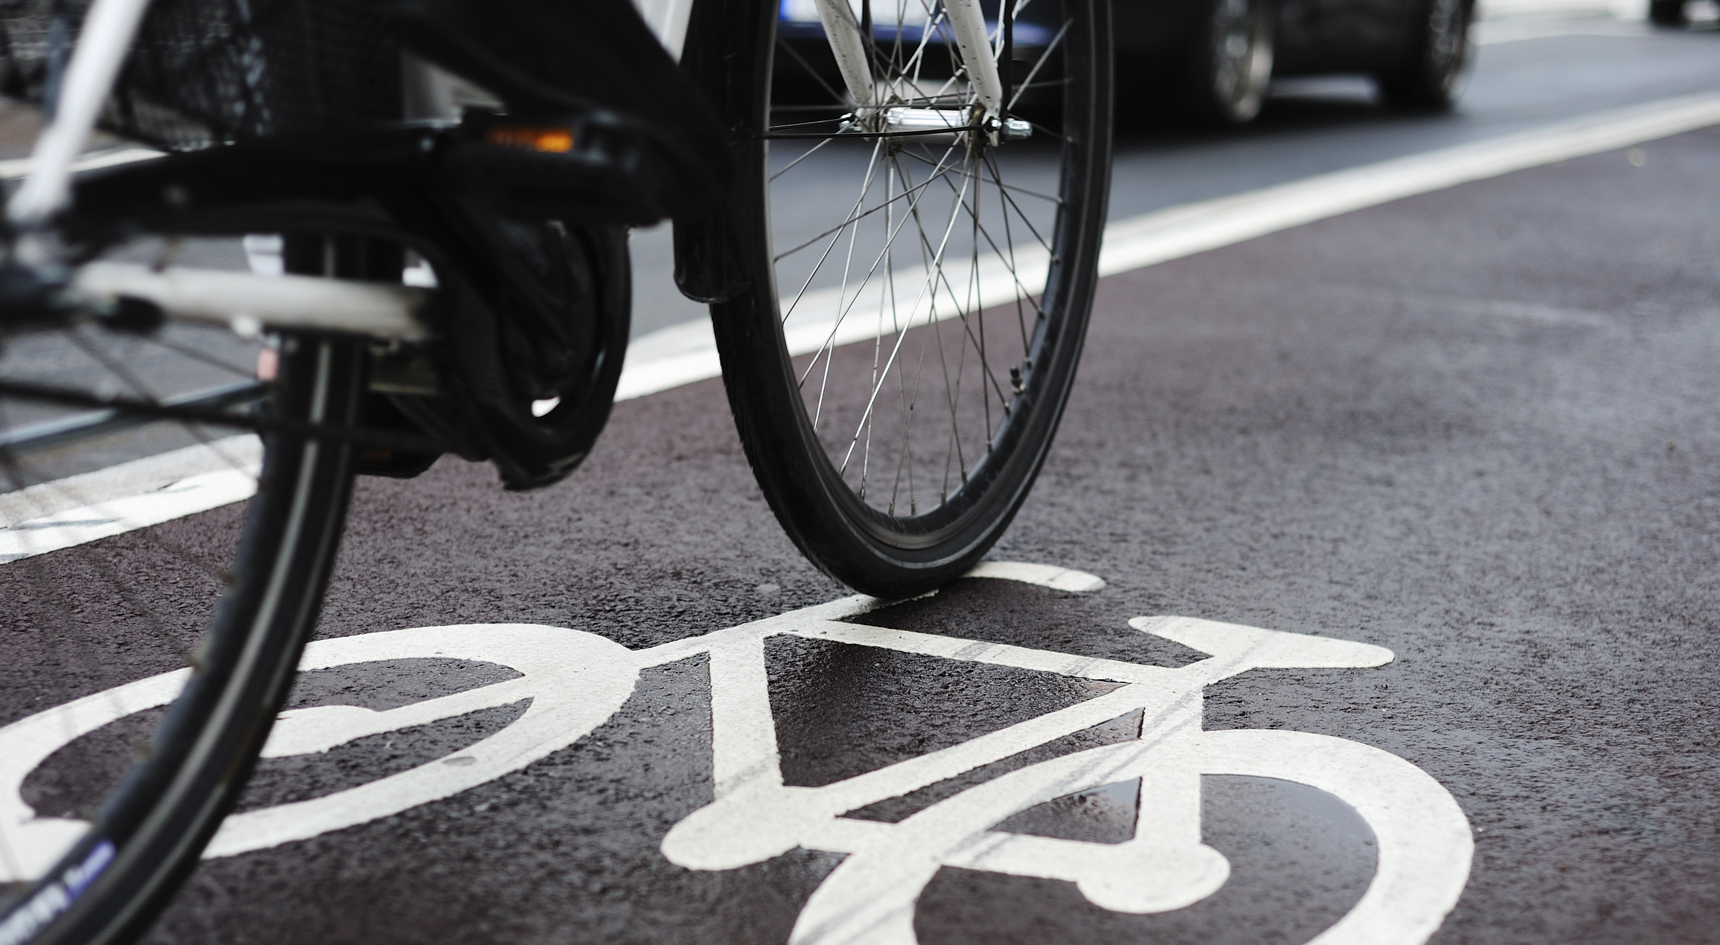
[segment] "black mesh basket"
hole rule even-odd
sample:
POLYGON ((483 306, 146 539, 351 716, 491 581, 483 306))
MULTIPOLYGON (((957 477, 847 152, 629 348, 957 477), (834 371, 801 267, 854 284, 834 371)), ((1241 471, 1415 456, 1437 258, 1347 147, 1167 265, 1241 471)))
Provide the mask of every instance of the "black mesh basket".
MULTIPOLYGON (((100 125, 123 137, 170 150, 190 150, 223 143, 352 130, 399 117, 401 97, 398 54, 383 37, 385 21, 381 0, 155 0, 149 9, 100 125)), ((0 0, 0 93, 39 104, 47 98, 90 0, 0 0)))

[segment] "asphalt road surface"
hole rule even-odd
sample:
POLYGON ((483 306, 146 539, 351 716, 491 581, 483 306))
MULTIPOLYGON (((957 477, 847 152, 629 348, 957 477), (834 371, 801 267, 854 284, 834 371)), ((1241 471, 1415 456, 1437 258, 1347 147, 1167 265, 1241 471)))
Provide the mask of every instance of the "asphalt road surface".
MULTIPOLYGON (((404 628, 458 624, 541 625, 554 629, 467 628, 456 646, 407 641, 367 662, 306 673, 294 704, 394 708, 531 674, 496 654, 518 636, 527 655, 577 644, 620 664, 653 647, 613 716, 528 764, 437 800, 311 836, 206 862, 154 931, 154 943, 785 943, 809 914, 844 930, 906 894, 919 942, 1303 942, 1368 907, 1387 916, 1349 942, 1720 942, 1720 774, 1713 770, 1720 696, 1720 379, 1720 129, 1713 128, 1414 197, 1103 280, 1077 391, 1039 485, 993 558, 1081 570, 1051 587, 991 578, 758 643, 783 780, 807 797, 992 737, 1004 750, 911 790, 881 790, 831 825, 796 833, 790 804, 730 804, 726 819, 687 820, 745 774, 732 743, 714 743, 712 698, 733 712, 734 656, 699 637, 843 597, 783 537, 752 481, 714 379, 620 404, 596 454, 572 480, 539 494, 504 494, 488 468, 445 460, 416 481, 362 480, 319 638, 337 643, 404 628), (1003 870, 951 822, 960 813, 1006 834, 1077 842, 1074 874, 1129 838, 1191 829, 1229 865, 1220 888, 1137 862, 1161 886, 1122 892, 1033 874, 1057 858, 1003 870), (1018 783, 1078 749, 1124 751, 1167 720, 1184 720, 1190 758, 1159 752, 1147 770, 1016 812, 987 786, 1018 783), (1194 692, 1174 707, 1152 701, 1036 742, 998 733, 1135 692, 1194 692), (1129 688, 1102 673, 976 642, 1160 668, 1129 688), (1244 637, 1266 643, 1222 672, 1200 658, 1244 637), (1306 635, 1282 638, 1193 622, 1129 622, 1158 614, 1306 635)), ((242 812, 332 795, 423 764, 463 772, 462 754, 571 694, 552 689, 315 754, 265 760, 242 812)), ((1274 132, 1131 152, 1124 163, 1187 160, 1249 187, 1271 182, 1267 157, 1239 158, 1274 132)), ((1332 99, 1305 108, 1348 118, 1303 126, 1304 174, 1355 160, 1323 152, 1330 135, 1369 136, 1368 106, 1332 99)), ((1640 43, 1639 68, 1662 69, 1714 34, 1656 37, 1555 37, 1487 49, 1640 43)), ((172 541, 209 540, 236 521, 234 507, 158 527, 172 541)), ((1210 180, 1137 204, 1137 210, 1218 193, 1210 180)), ((101 555, 100 542, 56 555, 101 555)))
MULTIPOLYGON (((1720 652, 1715 614, 1720 511, 1720 432, 1713 365, 1720 349, 1714 174, 1720 130, 1648 144, 1642 168, 1617 151, 1417 197, 1106 281, 1080 383, 1042 481, 995 557, 1082 568, 1108 585, 1081 595, 978 579, 864 619, 871 625, 1156 665, 1181 666, 1196 654, 1129 628, 1136 615, 1179 615, 1375 644, 1397 655, 1379 669, 1255 670, 1208 687, 1204 728, 1311 732, 1367 744, 1413 763, 1451 793, 1474 831, 1473 869, 1434 942, 1713 942, 1720 899, 1720 775, 1713 770, 1720 652)), ((703 656, 644 670, 638 689, 608 724, 522 770, 389 818, 205 865, 159 927, 156 942, 781 942, 840 855, 796 850, 733 870, 684 869, 660 850, 667 830, 712 799, 711 669, 703 656)), ((447 461, 416 482, 364 481, 323 625, 327 637, 454 623, 533 623, 590 632, 639 650, 833 599, 843 592, 798 559, 754 489, 713 380, 619 406, 602 449, 572 481, 539 495, 504 495, 487 469, 447 461)), ((1203 838, 1230 860, 1231 884, 1189 908, 1138 916, 1095 907, 1070 883, 945 867, 920 895, 914 922, 922 941, 1305 941, 1356 904, 1375 867, 1370 831, 1349 808, 1285 779, 1214 775, 1202 785, 1203 838)), ((1094 686, 1061 676, 791 637, 766 649, 786 783, 818 787, 1095 697, 1094 686)), ((324 791, 444 754, 521 711, 503 707, 317 762, 265 762, 257 804, 296 796, 288 777, 315 777, 324 791)), ((1136 811, 1128 788, 1038 811, 1036 833, 1104 841, 1136 811)), ((456 667, 338 675, 322 670, 307 701, 345 701, 341 689, 471 685, 456 667)), ((896 822, 940 797, 935 790, 866 809, 865 818, 896 822)), ((1127 718, 1051 746, 1069 749, 1133 737, 1127 718)))

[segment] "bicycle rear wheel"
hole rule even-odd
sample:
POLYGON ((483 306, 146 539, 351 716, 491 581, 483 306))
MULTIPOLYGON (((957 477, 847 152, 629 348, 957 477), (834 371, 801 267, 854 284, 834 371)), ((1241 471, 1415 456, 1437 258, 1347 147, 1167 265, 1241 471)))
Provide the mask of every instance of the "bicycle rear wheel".
MULTIPOLYGON (((16 445, 28 426, 12 423, 0 455, 0 600, 0 730, 62 731, 72 718, 113 720, 34 764, 15 759, 0 787, 0 940, 8 945, 123 942, 141 933, 195 865, 202 848, 238 797, 294 676, 299 653, 315 622, 347 509, 354 448, 344 440, 280 433, 213 440, 198 426, 182 430, 197 445, 111 467, 113 437, 44 448, 39 420, 32 451, 16 445), (112 686, 182 666, 149 712, 113 703, 112 686), (166 522, 161 509, 210 489, 236 499, 254 488, 248 507, 216 508, 195 518, 166 522), (102 529, 107 521, 120 534, 82 543, 77 528, 102 529)), ((249 374, 246 346, 167 327, 150 336, 83 327, 0 339, 0 378, 90 379, 89 388, 111 394, 116 386, 137 398, 184 383, 194 367, 249 374)), ((314 336, 279 337, 278 372, 260 409, 295 428, 353 426, 362 390, 365 352, 361 342, 314 336)), ((0 404, 15 419, 40 405, 7 397, 0 404)))
POLYGON ((924 591, 968 570, 1000 536, 1025 498, 1047 454, 1073 382, 1092 301, 1109 184, 1111 93, 1109 6, 1105 0, 1019 0, 1009 5, 1007 29, 991 21, 1007 85, 1008 117, 1032 122, 1026 141, 974 130, 946 134, 910 128, 916 113, 962 128, 974 123, 978 100, 941 7, 912 0, 870 0, 863 9, 874 39, 875 106, 856 108, 839 80, 821 28, 794 19, 795 5, 761 4, 760 19, 728 26, 730 52, 754 51, 747 92, 727 92, 727 123, 738 130, 741 178, 715 231, 723 233, 747 289, 711 309, 731 407, 756 478, 786 532, 812 561, 841 581, 867 593, 895 597, 924 591))

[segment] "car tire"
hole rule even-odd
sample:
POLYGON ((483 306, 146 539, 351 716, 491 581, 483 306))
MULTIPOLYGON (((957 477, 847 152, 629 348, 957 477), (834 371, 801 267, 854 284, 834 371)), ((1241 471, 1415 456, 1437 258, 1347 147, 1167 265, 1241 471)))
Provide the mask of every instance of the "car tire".
POLYGON ((1186 114, 1198 124, 1213 126, 1233 126, 1245 124, 1257 116, 1264 102, 1272 71, 1276 33, 1276 6, 1273 0, 1208 0, 1196 25, 1182 77, 1180 101, 1186 114))
POLYGON ((1688 21, 1685 8, 1685 0, 1650 0, 1648 18, 1652 24, 1663 26, 1684 26, 1688 21))
POLYGON ((1376 77, 1382 100, 1388 107, 1420 111, 1441 111, 1450 109, 1459 97, 1466 78, 1471 50, 1469 30, 1473 14, 1473 0, 1426 0, 1420 6, 1403 60, 1397 67, 1376 77))

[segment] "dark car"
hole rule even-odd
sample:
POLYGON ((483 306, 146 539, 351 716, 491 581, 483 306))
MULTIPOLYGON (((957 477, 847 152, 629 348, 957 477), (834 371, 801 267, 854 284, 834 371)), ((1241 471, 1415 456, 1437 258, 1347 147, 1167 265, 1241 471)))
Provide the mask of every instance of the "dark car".
MULTIPOLYGON (((1384 103, 1401 108, 1438 109, 1452 105, 1469 52, 1468 33, 1475 0, 1112 0, 1119 102, 1125 115, 1148 110, 1129 105, 1173 105, 1185 116, 1208 123, 1242 124, 1258 115, 1270 78, 1328 73, 1361 73, 1375 76, 1384 103)), ((818 73, 830 71, 814 0, 782 0, 778 33, 818 73)), ((1051 41, 1057 20, 1056 0, 1016 1, 1019 13, 1012 40, 1019 51, 1051 41)), ((916 35, 936 7, 920 0, 871 0, 898 18, 911 11, 899 26, 905 37, 916 35)), ((877 15, 873 33, 881 42, 895 36, 896 26, 877 15)))
POLYGON ((1269 78, 1332 73, 1362 73, 1374 76, 1385 104, 1431 110, 1452 105, 1469 51, 1467 36, 1474 0, 1116 0, 1113 9, 1120 78, 1166 89, 1197 117, 1224 123, 1243 123, 1258 114, 1269 78))

